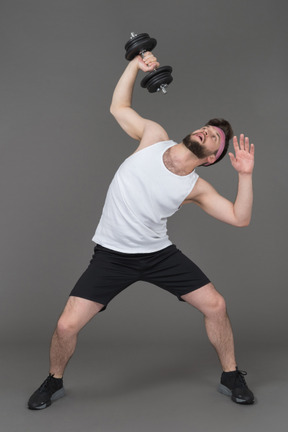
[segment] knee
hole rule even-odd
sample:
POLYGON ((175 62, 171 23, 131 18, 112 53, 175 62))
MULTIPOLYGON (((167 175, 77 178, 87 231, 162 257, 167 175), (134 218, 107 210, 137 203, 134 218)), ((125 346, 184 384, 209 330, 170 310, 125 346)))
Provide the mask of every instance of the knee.
POLYGON ((66 336, 70 336, 74 335, 78 333, 78 328, 75 322, 74 322, 70 319, 68 319, 63 316, 62 315, 58 321, 56 329, 57 334, 61 337, 66 336))
POLYGON ((219 298, 218 296, 216 303, 216 308, 218 312, 222 314, 226 314, 226 302, 223 296, 219 295, 218 294, 219 298))
POLYGON ((211 301, 208 308, 208 315, 211 315, 224 316, 227 314, 226 303, 225 299, 218 293, 217 293, 211 301))

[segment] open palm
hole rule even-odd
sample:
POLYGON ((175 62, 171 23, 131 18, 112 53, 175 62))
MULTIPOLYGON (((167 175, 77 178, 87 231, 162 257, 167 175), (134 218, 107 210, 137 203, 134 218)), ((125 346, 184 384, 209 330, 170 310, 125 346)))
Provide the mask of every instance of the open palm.
POLYGON ((254 164, 254 144, 249 145, 249 138, 247 137, 244 138, 244 134, 241 133, 239 143, 238 145, 238 140, 235 135, 233 139, 233 144, 235 152, 235 156, 233 153, 229 153, 231 163, 234 168, 238 173, 245 174, 250 174, 253 172, 254 164))

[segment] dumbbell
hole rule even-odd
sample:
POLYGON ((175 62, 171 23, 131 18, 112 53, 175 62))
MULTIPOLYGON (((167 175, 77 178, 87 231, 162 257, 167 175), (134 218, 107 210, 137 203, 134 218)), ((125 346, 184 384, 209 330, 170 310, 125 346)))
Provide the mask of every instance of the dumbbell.
MULTIPOLYGON (((172 70, 172 66, 163 66, 156 69, 149 73, 142 79, 141 83, 141 87, 146 88, 151 93, 162 91, 163 93, 167 93, 166 87, 174 80, 171 74, 172 70)), ((125 45, 126 55, 125 53, 125 58, 130 61, 139 54, 143 59, 145 51, 151 51, 156 47, 157 43, 156 39, 150 38, 149 34, 145 33, 137 34, 132 32, 130 39, 125 45)))

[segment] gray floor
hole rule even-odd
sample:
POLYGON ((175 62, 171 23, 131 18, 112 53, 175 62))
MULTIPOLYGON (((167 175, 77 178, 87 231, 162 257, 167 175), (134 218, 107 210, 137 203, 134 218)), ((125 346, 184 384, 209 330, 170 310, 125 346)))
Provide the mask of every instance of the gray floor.
POLYGON ((258 343, 257 348, 246 340, 245 349, 241 356, 247 359, 245 366, 248 370, 247 382, 257 396, 257 402, 252 406, 240 406, 233 403, 229 398, 219 394, 215 389, 219 378, 219 366, 212 348, 202 340, 191 341, 186 337, 158 340, 145 338, 142 340, 128 339, 124 337, 117 341, 101 340, 96 343, 88 338, 79 341, 77 350, 66 372, 65 378, 66 396, 44 411, 31 411, 26 408, 27 398, 46 377, 47 359, 47 344, 32 343, 12 344, 2 345, 1 364, 1 431, 10 432, 48 432, 83 431, 87 432, 174 431, 184 432, 194 430, 198 432, 205 431, 266 431, 281 432, 287 429, 287 352, 278 346, 268 346, 258 343))

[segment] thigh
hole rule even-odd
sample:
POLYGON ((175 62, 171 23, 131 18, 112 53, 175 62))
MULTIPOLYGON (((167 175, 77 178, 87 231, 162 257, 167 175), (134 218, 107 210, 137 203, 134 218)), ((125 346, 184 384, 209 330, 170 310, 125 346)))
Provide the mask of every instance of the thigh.
POLYGON ((204 286, 210 283, 210 281, 200 268, 189 258, 179 250, 177 249, 175 245, 172 245, 151 257, 151 262, 145 274, 145 280, 158 286, 168 291, 176 296, 180 301, 184 301, 183 296, 204 286))
POLYGON ((205 315, 207 315, 212 311, 220 307, 224 306, 224 300, 222 296, 217 291, 212 283, 209 283, 199 289, 186 294, 182 296, 182 299, 200 311, 205 315))
POLYGON ((70 296, 63 311, 59 320, 58 325, 63 326, 66 328, 72 328, 77 332, 81 330, 103 307, 103 305, 99 303, 85 299, 72 296, 70 296))
POLYGON ((118 253, 99 246, 97 245, 94 249, 94 254, 88 267, 77 282, 70 294, 72 296, 94 301, 103 305, 104 306, 102 310, 106 309, 109 302, 117 295, 135 281, 136 281, 138 276, 134 269, 129 264, 130 260, 123 254, 118 253))

